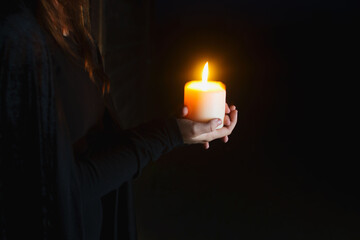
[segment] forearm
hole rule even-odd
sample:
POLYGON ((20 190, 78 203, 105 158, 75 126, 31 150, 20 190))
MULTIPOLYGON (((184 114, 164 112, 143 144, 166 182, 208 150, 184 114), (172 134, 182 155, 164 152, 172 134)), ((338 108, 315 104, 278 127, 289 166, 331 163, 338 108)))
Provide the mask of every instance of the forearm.
POLYGON ((89 145, 90 150, 85 159, 77 163, 81 184, 83 191, 91 196, 98 195, 103 195, 118 187, 123 183, 130 180, 140 174, 141 170, 145 166, 151 161, 155 161, 163 154, 170 151, 177 146, 183 144, 182 139, 175 119, 167 119, 169 120, 154 121, 140 126, 136 128, 119 133, 105 133, 90 140, 89 145))

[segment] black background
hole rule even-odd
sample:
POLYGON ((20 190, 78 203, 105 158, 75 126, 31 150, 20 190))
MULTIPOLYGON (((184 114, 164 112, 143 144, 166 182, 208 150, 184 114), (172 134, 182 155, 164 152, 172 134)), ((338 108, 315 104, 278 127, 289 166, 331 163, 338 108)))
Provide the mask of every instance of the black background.
POLYGON ((356 33, 360 30, 356 21, 359 9, 353 1, 304 1, 227 0, 223 1, 185 0, 178 1, 156 0, 131 1, 106 0, 105 5, 105 57, 106 70, 112 81, 112 90, 124 128, 131 127, 153 118, 164 117, 174 113, 183 102, 183 87, 186 82, 202 75, 200 69, 208 60, 213 79, 226 83, 228 103, 236 105, 239 111, 238 123, 227 144, 217 141, 211 142, 209 150, 205 150, 199 145, 178 148, 145 168, 141 177, 135 181, 135 199, 139 240, 158 239, 360 239, 360 212, 357 195, 359 181, 357 164, 358 136, 356 115, 358 111, 356 82, 359 81, 358 40, 356 33))

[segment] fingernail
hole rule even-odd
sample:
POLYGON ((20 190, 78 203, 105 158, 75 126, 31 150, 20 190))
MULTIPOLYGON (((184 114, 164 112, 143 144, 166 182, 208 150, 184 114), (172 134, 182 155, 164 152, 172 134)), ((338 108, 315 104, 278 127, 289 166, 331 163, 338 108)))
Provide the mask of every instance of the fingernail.
POLYGON ((217 121, 218 126, 219 125, 223 122, 219 119, 217 121))

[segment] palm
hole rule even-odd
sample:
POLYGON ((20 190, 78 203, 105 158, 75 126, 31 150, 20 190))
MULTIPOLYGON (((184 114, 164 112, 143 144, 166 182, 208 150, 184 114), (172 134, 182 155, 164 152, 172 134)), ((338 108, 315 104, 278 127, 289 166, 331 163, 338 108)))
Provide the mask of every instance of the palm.
MULTIPOLYGON (((206 149, 209 148, 209 142, 215 139, 222 139, 226 143, 228 140, 228 135, 230 135, 234 128, 237 122, 237 111, 235 106, 228 107, 226 103, 226 108, 224 120, 224 127, 218 129, 215 128, 221 124, 217 119, 213 119, 207 123, 201 123, 197 122, 187 119, 181 118, 183 119, 178 119, 178 123, 184 142, 189 144, 198 143, 202 143, 206 149)), ((183 107, 182 116, 186 118, 188 111, 187 107, 183 107)))

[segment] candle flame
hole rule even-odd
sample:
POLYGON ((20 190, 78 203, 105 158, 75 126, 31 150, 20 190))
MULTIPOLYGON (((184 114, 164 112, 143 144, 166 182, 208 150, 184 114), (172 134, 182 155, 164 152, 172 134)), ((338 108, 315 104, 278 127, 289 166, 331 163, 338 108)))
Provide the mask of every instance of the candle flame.
POLYGON ((207 83, 208 79, 208 72, 209 74, 208 66, 208 62, 206 62, 206 63, 203 70, 202 77, 202 83, 205 84, 207 83))

